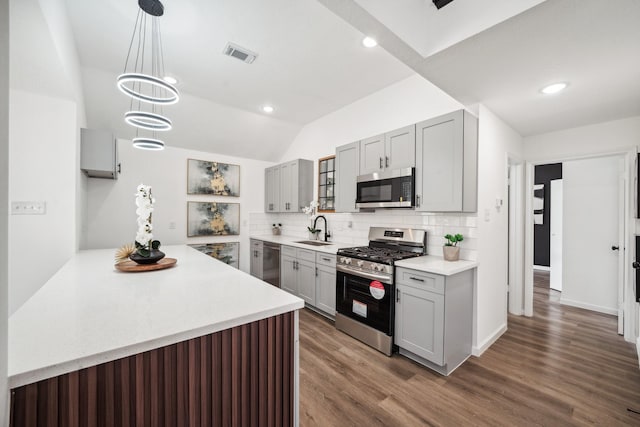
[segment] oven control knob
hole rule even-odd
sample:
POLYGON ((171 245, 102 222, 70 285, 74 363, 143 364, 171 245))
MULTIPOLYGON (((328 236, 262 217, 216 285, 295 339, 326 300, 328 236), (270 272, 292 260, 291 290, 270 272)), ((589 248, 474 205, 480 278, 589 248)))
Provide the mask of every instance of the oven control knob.
POLYGON ((358 267, 362 267, 364 264, 364 262, 362 261, 357 261, 357 265, 358 267))
POLYGON ((378 265, 377 264, 376 269, 381 272, 384 270, 384 266, 382 265, 378 265))
POLYGON ((344 261, 344 263, 348 265, 352 263, 350 262, 353 261, 349 258, 345 258, 344 261))

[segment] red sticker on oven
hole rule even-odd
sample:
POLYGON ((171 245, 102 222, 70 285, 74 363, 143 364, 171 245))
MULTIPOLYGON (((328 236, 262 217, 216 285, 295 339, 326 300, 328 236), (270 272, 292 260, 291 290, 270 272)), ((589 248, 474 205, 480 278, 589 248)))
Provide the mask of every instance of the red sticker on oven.
POLYGON ((381 282, 377 281, 372 281, 369 287, 370 293, 375 299, 379 300, 383 298, 385 294, 385 290, 383 285, 381 282))

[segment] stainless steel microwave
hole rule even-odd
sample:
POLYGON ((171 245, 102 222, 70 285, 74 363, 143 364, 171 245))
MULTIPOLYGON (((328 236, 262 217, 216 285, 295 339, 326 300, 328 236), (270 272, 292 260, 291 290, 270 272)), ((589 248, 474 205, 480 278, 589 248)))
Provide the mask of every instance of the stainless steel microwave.
POLYGON ((356 208, 409 208, 415 206, 415 168, 406 168, 402 169, 380 172, 371 174, 358 176, 357 182, 356 208))

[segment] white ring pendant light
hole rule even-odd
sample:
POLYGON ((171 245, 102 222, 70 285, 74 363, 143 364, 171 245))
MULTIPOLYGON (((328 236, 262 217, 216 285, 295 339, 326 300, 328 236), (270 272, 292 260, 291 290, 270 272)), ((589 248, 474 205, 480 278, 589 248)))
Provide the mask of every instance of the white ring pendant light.
POLYGON ((172 130, 172 122, 162 114, 162 106, 174 104, 179 101, 179 93, 175 86, 164 80, 165 73, 163 52, 159 24, 159 19, 164 13, 164 7, 160 0, 138 0, 139 9, 127 56, 123 73, 117 79, 117 86, 121 92, 131 97, 130 110, 124 114, 124 118, 127 123, 138 128, 133 143, 134 147, 152 150, 162 150, 165 144, 155 136, 155 132, 172 130), (153 132, 153 137, 149 138, 138 135, 140 129, 148 130, 153 132), (147 36, 147 16, 151 19, 150 35, 147 36), (149 110, 145 112, 145 104, 149 110), (150 41, 150 48, 146 47, 150 41))
POLYGON ((179 102, 179 94, 176 88, 163 80, 156 77, 138 73, 124 73, 119 76, 117 80, 118 87, 123 93, 141 101, 155 104, 170 105, 179 102), (148 84, 152 89, 149 95, 144 93, 141 89, 142 84, 148 84), (165 92, 162 94, 156 94, 159 92, 165 92), (138 88, 135 87, 137 83, 138 88))
POLYGON ((141 111, 128 111, 124 116, 126 122, 133 126, 153 131, 167 131, 172 129, 172 122, 167 118, 158 114, 141 111))
POLYGON ((133 139, 132 144, 135 148, 143 149, 148 150, 163 150, 165 145, 163 141, 153 138, 148 138, 138 137, 133 139))

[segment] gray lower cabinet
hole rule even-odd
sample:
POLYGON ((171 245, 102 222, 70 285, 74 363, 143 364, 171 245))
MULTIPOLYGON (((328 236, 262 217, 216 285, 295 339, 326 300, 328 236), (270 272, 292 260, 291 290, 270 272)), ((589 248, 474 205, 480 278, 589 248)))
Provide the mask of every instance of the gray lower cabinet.
POLYGON ((285 254, 285 246, 281 246, 281 267, 280 271, 281 279, 281 288, 286 291, 294 295, 298 295, 298 283, 296 265, 297 261, 295 255, 291 256, 290 254, 285 254))
POLYGON ((421 122, 416 125, 416 211, 439 212, 477 212, 477 172, 478 120, 465 110, 460 110, 455 112, 421 122))
POLYGON ((316 253, 316 264, 315 297, 316 297, 314 306, 325 313, 335 317, 336 291, 336 256, 322 253, 316 253))
POLYGON ((255 239, 250 239, 251 254, 250 265, 250 274, 262 280, 264 279, 263 266, 263 241, 255 239))
POLYGON ((399 353, 447 376, 470 356, 472 343, 472 326, 474 270, 469 270, 450 276, 444 276, 398 267, 396 271, 396 306, 394 343, 399 347, 399 353))
POLYGON ((303 299, 308 307, 330 317, 335 316, 336 259, 335 255, 320 253, 313 251, 281 245, 281 285, 282 289, 303 299))
POLYGON ((335 212, 358 212, 356 205, 356 196, 357 176, 359 175, 360 157, 360 141, 341 146, 336 148, 336 162, 334 194, 335 194, 335 212))

